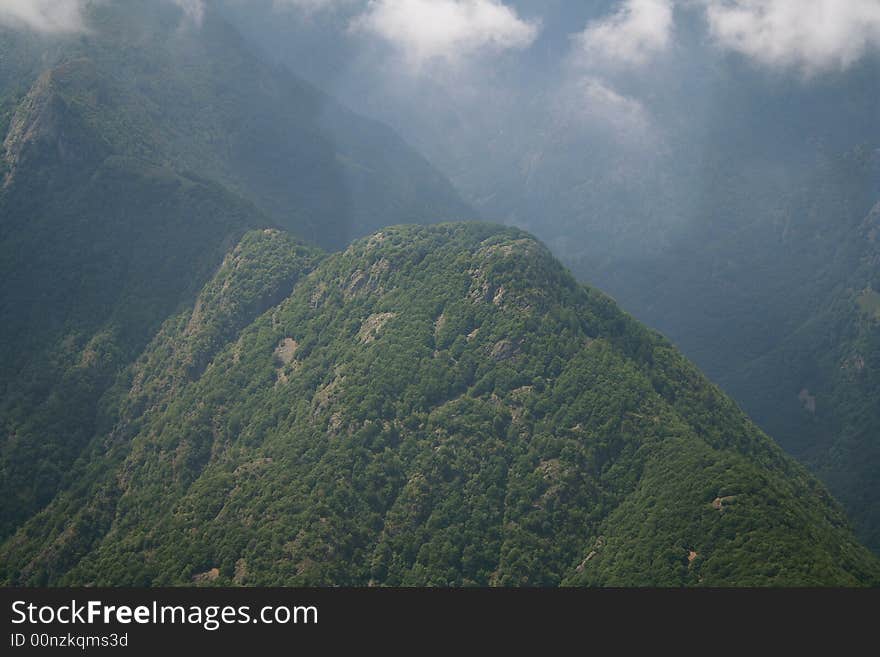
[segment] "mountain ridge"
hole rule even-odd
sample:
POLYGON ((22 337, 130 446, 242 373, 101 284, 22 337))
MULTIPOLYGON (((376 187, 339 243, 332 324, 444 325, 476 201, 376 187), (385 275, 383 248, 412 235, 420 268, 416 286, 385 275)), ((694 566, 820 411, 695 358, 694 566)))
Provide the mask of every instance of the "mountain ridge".
POLYGON ((469 212, 446 180, 387 128, 356 115, 290 73, 262 61, 221 17, 211 10, 198 30, 181 22, 182 12, 171 3, 134 0, 91 4, 87 33, 63 37, 35 36, 0 28, 0 53, 15 64, 0 76, 0 113, 4 130, 0 154, 0 488, 5 498, 15 500, 0 513, 0 537, 15 531, 19 522, 53 498, 67 470, 102 419, 100 399, 168 317, 189 306, 247 229, 285 226, 306 240, 335 248, 387 221, 428 221, 465 215, 469 212))
MULTIPOLYGON (((841 510, 818 482, 779 449, 665 340, 627 317, 606 296, 576 283, 539 242, 517 229, 472 223, 390 227, 337 253, 314 260, 280 233, 250 233, 201 297, 200 306, 170 320, 142 355, 120 399, 118 421, 110 434, 95 438, 75 483, 0 548, 7 582, 55 584, 434 585, 851 585, 877 582, 879 562, 852 538, 841 510), (187 352, 173 349, 206 316, 219 316, 209 299, 226 285, 256 291, 250 273, 235 266, 242 256, 261 272, 300 271, 291 294, 227 337, 204 368, 190 369, 187 352), (276 265, 258 266, 265 251, 276 265)), ((288 277, 262 274, 269 289, 288 277)))

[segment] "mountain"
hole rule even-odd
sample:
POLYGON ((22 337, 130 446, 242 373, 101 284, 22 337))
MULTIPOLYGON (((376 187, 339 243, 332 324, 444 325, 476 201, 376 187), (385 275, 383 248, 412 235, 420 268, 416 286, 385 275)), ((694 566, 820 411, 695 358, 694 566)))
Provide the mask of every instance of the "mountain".
POLYGON ((74 36, 40 36, 0 27, 0 326, 0 493, 9 502, 0 513, 0 538, 12 534, 23 521, 51 501, 70 476, 69 469, 91 437, 105 425, 107 403, 101 399, 168 317, 189 305, 247 229, 283 226, 307 241, 335 249, 389 222, 414 222, 465 217, 469 212, 447 181, 387 127, 355 115, 315 88, 253 54, 236 31, 210 10, 200 25, 191 24, 173 3, 131 0, 88 4, 88 32, 74 36))
POLYGON ((13 584, 476 585, 854 585, 880 582, 880 562, 856 542, 841 510, 815 478, 782 451, 666 340, 625 315, 607 296, 580 284, 531 236, 516 229, 471 223, 387 228, 334 254, 322 255, 276 230, 248 232, 191 306, 170 318, 112 391, 113 420, 90 441, 61 492, 1 546, 2 579, 13 584))
POLYGON ((216 11, 207 11, 199 24, 191 24, 173 4, 143 0, 93 4, 88 13, 90 32, 59 45, 44 45, 39 57, 52 59, 30 95, 41 93, 60 99, 108 150, 211 179, 247 198, 275 222, 326 248, 337 248, 391 220, 430 221, 468 212, 448 182, 386 126, 353 114, 324 93, 277 66, 266 63, 216 11))
POLYGON ((264 3, 227 3, 229 15, 278 59, 363 109, 390 122, 445 172, 483 217, 534 232, 581 279, 602 289, 640 320, 661 331, 728 393, 771 436, 820 476, 856 522, 859 537, 880 554, 880 434, 876 339, 876 239, 869 228, 880 193, 880 56, 864 37, 865 20, 849 20, 843 3, 835 10, 840 32, 824 19, 786 20, 778 2, 624 2, 620 0, 506 0, 504 4, 542 28, 529 48, 474 54, 464 63, 427 62, 415 73, 394 56, 408 44, 389 33, 372 40, 346 27, 364 11, 361 3, 350 3, 306 21, 296 11, 268 11, 264 3), (582 37, 588 25, 617 37, 585 51, 582 37), (671 30, 665 34, 656 9, 674 5, 671 30), (729 17, 739 40, 717 31, 721 13, 729 17), (824 49, 801 48, 822 41, 824 49))
MULTIPOLYGON (((642 161, 625 153, 607 163, 579 163, 578 142, 560 141, 540 152, 523 192, 530 198, 498 210, 545 240, 577 275, 606 291, 635 316, 666 335, 713 380, 720 384, 768 434, 821 477, 855 521, 859 538, 880 552, 880 421, 880 389, 876 386, 877 319, 867 308, 877 287, 876 245, 871 227, 880 193, 877 63, 871 60, 834 82, 814 83, 806 88, 755 75, 718 99, 706 128, 670 147, 669 153, 642 161), (597 222, 596 239, 576 237, 597 222)), ((481 207, 487 217, 499 215, 481 207)))
POLYGON ((847 255, 845 269, 839 273, 839 283, 830 291, 819 296, 808 314, 781 338, 777 346, 718 379, 742 400, 745 406, 788 450, 810 466, 827 484, 837 499, 842 501, 856 526, 859 538, 875 551, 880 550, 880 510, 877 503, 877 492, 880 488, 880 405, 877 400, 880 395, 880 317, 877 291, 880 287, 880 252, 877 245, 879 204, 862 220, 840 227, 833 239, 847 255))

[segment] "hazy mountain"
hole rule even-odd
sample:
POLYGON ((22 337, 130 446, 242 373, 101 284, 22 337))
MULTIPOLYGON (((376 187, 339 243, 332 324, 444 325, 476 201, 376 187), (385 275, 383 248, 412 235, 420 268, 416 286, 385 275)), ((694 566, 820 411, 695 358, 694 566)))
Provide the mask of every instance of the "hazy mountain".
POLYGON ((286 71, 262 62, 232 28, 211 11, 195 26, 171 2, 135 1, 90 4, 87 31, 72 35, 42 35, 0 27, 0 126, 4 135, 0 156, 0 460, 4 504, 0 535, 5 536, 52 498, 82 446, 102 422, 100 398, 120 370, 137 355, 165 318, 191 301, 248 227, 285 226, 307 241, 336 248, 387 223, 459 218, 469 213, 448 182, 388 128, 354 114, 286 71))
POLYGON ((0 11, 0 495, 0 579, 8 584, 877 585, 879 561, 859 544, 833 497, 675 349, 678 343, 782 445, 814 469, 847 507, 863 540, 877 547, 880 318, 878 68, 866 45, 829 44, 840 62, 822 70, 806 39, 791 72, 720 41, 705 23, 714 3, 628 2, 448 2, 442 20, 414 22, 435 3, 104 0, 69 3, 71 23, 0 11), (474 216, 459 193, 484 215, 529 228, 538 236, 480 223, 378 228, 474 216), (317 87, 327 88, 363 114, 389 121, 454 181, 454 185, 384 125, 351 112, 317 87), (672 341, 642 326, 574 276, 603 288, 672 341))
POLYGON ((53 90, 76 109, 76 114, 110 150, 181 171, 190 171, 224 184, 248 198, 275 221, 316 243, 335 248, 390 221, 441 219, 467 211, 444 178, 383 125, 355 116, 329 97, 281 68, 265 63, 226 21, 210 10, 197 26, 186 19, 172 3, 147 0, 94 4, 88 13, 90 32, 68 39, 47 75, 55 82, 53 90))
POLYGON ((880 563, 853 539, 843 515, 819 483, 776 446, 667 342, 622 313, 606 296, 576 283, 540 243, 521 231, 478 224, 446 224, 434 227, 391 227, 321 260, 278 231, 251 232, 230 254, 192 308, 169 319, 131 370, 114 428, 96 437, 76 467, 71 486, 2 546, 4 577, 14 583, 176 584, 641 585, 850 585, 877 582, 880 563), (293 290, 276 304, 278 291, 293 290))
POLYGON ((798 323, 784 332, 773 348, 717 377, 786 448, 811 466, 827 483, 836 496, 845 503, 862 539, 872 548, 880 550, 880 511, 877 504, 877 492, 880 487, 880 403, 880 382, 877 377, 880 354, 880 316, 876 289, 880 289, 880 258, 877 251, 878 205, 860 221, 854 221, 828 236, 837 244, 838 256, 835 268, 830 260, 823 268, 835 273, 834 286, 829 292, 827 283, 817 272, 802 279, 816 296, 798 323))

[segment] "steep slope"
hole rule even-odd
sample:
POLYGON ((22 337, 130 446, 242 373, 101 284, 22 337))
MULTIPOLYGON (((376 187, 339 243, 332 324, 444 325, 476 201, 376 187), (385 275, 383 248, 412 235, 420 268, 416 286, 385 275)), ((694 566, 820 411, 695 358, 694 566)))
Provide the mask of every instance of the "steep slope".
POLYGON ((862 222, 843 228, 834 240, 839 244, 849 244, 848 272, 840 274, 841 283, 817 299, 816 307, 791 332, 784 335, 776 348, 721 377, 720 381, 743 401, 746 408, 790 451, 813 468, 847 509, 856 526, 859 537, 875 551, 880 550, 880 416, 880 359, 880 317, 877 291, 880 287, 880 254, 877 243, 880 208, 878 204, 862 222))
POLYGON ((41 37, 0 29, 0 130, 0 483, 0 494, 10 501, 0 512, 0 537, 5 537, 55 496, 72 462, 105 420, 100 398, 170 315, 191 304, 227 252, 248 229, 282 224, 303 239, 336 248, 388 221, 430 221, 466 213, 449 184, 387 128, 354 115, 317 90, 252 55, 233 29, 210 10, 201 25, 190 24, 173 3, 134 0, 91 3, 86 34, 73 37, 41 37))
POLYGON ((249 234, 200 297, 194 309, 169 320, 132 369, 130 383, 118 389, 117 421, 77 464, 69 487, 4 544, 0 553, 4 579, 11 583, 179 584, 698 585, 852 585, 878 582, 879 562, 855 541, 840 510, 819 483, 783 453, 669 344, 622 313, 607 297, 579 285, 529 234, 475 223, 387 229, 319 262, 278 233, 249 234), (238 297, 272 299, 282 288, 268 272, 306 272, 287 297, 250 322, 260 307, 238 297))
MULTIPOLYGON (((858 300, 874 276, 863 264, 872 257, 864 219, 880 197, 880 96, 876 82, 880 65, 875 56, 843 75, 781 85, 776 77, 750 77, 731 67, 727 85, 709 107, 704 134, 696 130, 668 164, 654 167, 660 174, 629 185, 632 194, 599 209, 578 186, 569 186, 571 197, 543 183, 551 179, 566 183, 546 157, 544 177, 535 176, 536 186, 563 200, 559 222, 521 223, 554 246, 578 277, 599 286, 641 320, 661 331, 744 408, 763 430, 820 476, 854 521, 858 537, 880 554, 880 421, 880 389, 876 384, 876 332, 869 315, 860 312, 858 300), (571 236, 581 220, 605 222, 620 240, 596 255, 571 236), (654 248, 638 249, 639 240, 647 240, 654 248)), ((561 171, 577 171, 577 166, 563 161, 561 171)))
POLYGON ((789 452, 810 466, 825 481, 856 523, 857 535, 873 549, 880 549, 877 532, 880 495, 878 396, 876 381, 877 321, 870 310, 877 279, 876 206, 880 193, 880 150, 861 146, 836 157, 819 159, 812 174, 797 187, 781 189, 779 180, 754 183, 751 176, 735 177, 732 162, 718 169, 730 173, 711 182, 703 203, 708 221, 665 254, 650 260, 629 262, 607 283, 621 303, 664 333, 742 405, 745 411, 789 452))

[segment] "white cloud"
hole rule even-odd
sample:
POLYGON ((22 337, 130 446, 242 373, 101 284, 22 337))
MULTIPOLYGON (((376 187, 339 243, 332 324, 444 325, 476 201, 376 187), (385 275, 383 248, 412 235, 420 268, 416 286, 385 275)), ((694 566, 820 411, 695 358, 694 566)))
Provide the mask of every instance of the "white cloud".
POLYGON ((378 36, 398 49, 411 64, 417 67, 432 59, 454 61, 486 49, 500 50, 521 49, 529 46, 537 36, 538 27, 520 19, 515 11, 498 0, 371 0, 363 13, 352 22, 352 30, 378 36))
POLYGON ((809 74, 829 70, 843 70, 850 66, 871 50, 880 48, 880 0, 700 0, 704 4, 711 36, 720 47, 740 53, 768 66, 800 69, 809 74))
POLYGON ((590 65, 610 64, 629 67, 640 66, 646 63, 654 56, 666 50, 670 44, 674 25, 672 0, 624 0, 622 6, 614 13, 607 17, 591 22, 576 39, 580 51, 579 55, 590 65))
POLYGON ((646 145, 650 139, 653 124, 650 114, 641 102, 617 91, 604 80, 592 76, 572 81, 563 90, 555 113, 564 118, 569 127, 599 128, 607 135, 615 135, 617 139, 646 145))
POLYGON ((587 130, 599 130, 607 136, 614 136, 618 143, 647 145, 653 143, 654 123, 650 113, 643 103, 619 90, 620 75, 644 66, 668 50, 672 43, 674 28, 674 0, 622 0, 613 12, 588 24, 584 30, 575 36, 569 64, 572 65, 561 95, 563 113, 574 127, 578 125, 587 130))
POLYGON ((0 0, 0 24, 16 28, 23 28, 45 33, 71 33, 83 31, 85 27, 82 12, 86 0, 0 0))

